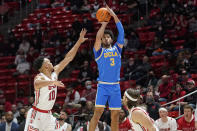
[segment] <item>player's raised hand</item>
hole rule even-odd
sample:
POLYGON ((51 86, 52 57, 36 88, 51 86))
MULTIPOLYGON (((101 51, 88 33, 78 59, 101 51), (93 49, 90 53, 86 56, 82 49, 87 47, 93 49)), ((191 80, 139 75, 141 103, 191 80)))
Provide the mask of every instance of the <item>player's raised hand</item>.
POLYGON ((106 25, 110 22, 98 22, 103 25, 106 25))
POLYGON ((87 32, 88 31, 84 28, 83 28, 80 33, 80 38, 79 39, 81 43, 82 43, 88 39, 89 38, 85 38, 85 36, 87 32))
POLYGON ((54 84, 59 87, 63 87, 64 89, 65 85, 60 81, 54 81, 54 84))
POLYGON ((116 15, 112 9, 110 8, 109 7, 106 3, 106 7, 111 16, 114 16, 112 17, 116 16, 116 15))

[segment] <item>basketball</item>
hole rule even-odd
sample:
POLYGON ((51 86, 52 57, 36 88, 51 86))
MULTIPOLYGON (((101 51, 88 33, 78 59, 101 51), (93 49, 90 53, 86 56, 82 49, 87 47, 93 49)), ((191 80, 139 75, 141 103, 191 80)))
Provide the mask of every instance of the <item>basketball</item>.
POLYGON ((97 20, 100 22, 109 22, 111 18, 111 15, 109 13, 106 8, 101 8, 97 11, 96 16, 97 20))

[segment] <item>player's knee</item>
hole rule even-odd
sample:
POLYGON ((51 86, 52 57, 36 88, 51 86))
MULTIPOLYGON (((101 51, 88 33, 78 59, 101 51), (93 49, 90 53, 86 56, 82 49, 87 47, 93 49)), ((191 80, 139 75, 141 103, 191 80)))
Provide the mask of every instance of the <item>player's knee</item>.
POLYGON ((116 121, 120 120, 119 119, 119 110, 114 110, 116 111, 111 111, 111 120, 116 121))
POLYGON ((94 119, 99 120, 104 110, 105 109, 99 108, 100 109, 96 108, 94 112, 94 119))

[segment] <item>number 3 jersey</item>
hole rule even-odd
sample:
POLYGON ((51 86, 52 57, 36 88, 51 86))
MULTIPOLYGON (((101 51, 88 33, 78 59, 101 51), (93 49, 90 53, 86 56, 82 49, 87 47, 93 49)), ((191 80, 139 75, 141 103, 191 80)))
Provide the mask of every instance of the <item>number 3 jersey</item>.
POLYGON ((99 72, 99 76, 97 80, 99 81, 112 83, 113 82, 118 82, 120 80, 120 76, 121 60, 121 56, 122 48, 120 48, 115 42, 115 45, 113 47, 109 48, 100 48, 97 52, 93 47, 93 51, 95 56, 95 60, 97 63, 99 72))
MULTIPOLYGON (((50 86, 46 86, 39 89, 35 89, 35 100, 33 106, 35 106, 37 108, 44 110, 51 110, 53 107, 56 99, 57 91, 57 86, 53 85, 48 85, 50 86)), ((55 72, 54 71, 51 75, 51 79, 47 77, 47 76, 42 73, 41 73, 37 75, 41 75, 44 79, 42 80, 52 81, 57 80, 57 76, 55 72)))

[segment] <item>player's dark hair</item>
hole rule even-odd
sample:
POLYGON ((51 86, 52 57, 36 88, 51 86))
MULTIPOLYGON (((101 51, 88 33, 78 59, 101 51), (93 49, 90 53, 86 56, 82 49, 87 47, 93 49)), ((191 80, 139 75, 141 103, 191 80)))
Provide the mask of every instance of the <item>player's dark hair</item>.
POLYGON ((109 34, 111 37, 113 41, 114 39, 114 35, 112 31, 107 29, 104 31, 104 34, 109 34))
POLYGON ((186 105, 182 108, 187 109, 191 109, 191 112, 193 112, 193 107, 190 105, 186 105))
POLYGON ((41 57, 36 58, 33 64, 33 66, 34 70, 39 71, 40 67, 41 68, 44 61, 44 57, 41 56, 41 57))
POLYGON ((62 109, 60 112, 64 112, 67 116, 67 112, 66 111, 62 109))
MULTIPOLYGON (((140 91, 135 89, 130 88, 126 90, 129 96, 135 99, 139 99, 140 97, 140 91)), ((136 107, 138 103, 138 101, 133 101, 128 98, 126 99, 128 99, 127 104, 128 108, 131 109, 132 107, 136 107)))

